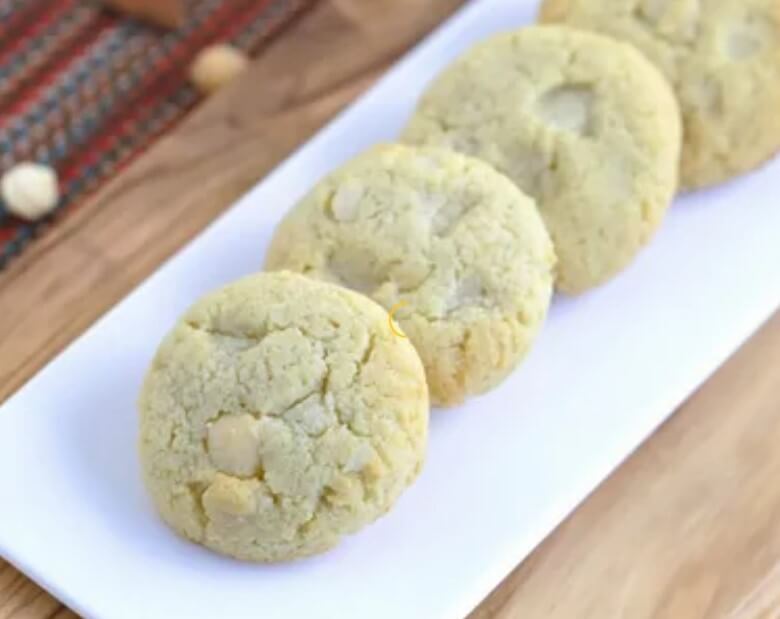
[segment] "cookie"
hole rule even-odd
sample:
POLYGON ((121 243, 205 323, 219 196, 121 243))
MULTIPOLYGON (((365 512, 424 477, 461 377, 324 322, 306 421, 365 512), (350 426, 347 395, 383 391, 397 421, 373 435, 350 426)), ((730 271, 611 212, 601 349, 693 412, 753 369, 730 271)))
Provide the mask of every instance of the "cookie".
POLYGON ((402 137, 407 143, 447 147, 484 159, 509 177, 536 200, 551 236, 559 259, 557 285, 564 292, 579 293, 606 281, 626 266, 655 232, 676 191, 681 135, 679 112, 669 86, 654 66, 631 47, 600 35, 562 27, 538 26, 496 36, 476 45, 452 64, 428 87, 402 137))
POLYGON ((635 45, 662 70, 675 89, 682 111, 685 136, 681 164, 681 184, 688 189, 710 186, 756 168, 780 150, 780 3, 775 0, 545 0, 540 18, 549 22, 560 22, 605 33, 635 45))
POLYGON ((287 269, 346 286, 371 297, 391 312, 424 361, 432 402, 446 406, 462 402, 467 396, 482 393, 498 384, 522 359, 545 318, 552 292, 554 256, 551 242, 533 201, 521 193, 512 182, 481 161, 440 149, 387 145, 371 149, 324 180, 280 223, 267 256, 268 269, 287 269))
POLYGON ((146 484, 163 519, 180 534, 215 551, 249 561, 268 562, 288 560, 324 551, 388 511, 421 470, 426 446, 429 405, 423 367, 411 343, 391 333, 386 312, 369 299, 342 288, 287 272, 250 276, 205 297, 188 310, 161 345, 146 378, 140 398, 140 451, 146 484))

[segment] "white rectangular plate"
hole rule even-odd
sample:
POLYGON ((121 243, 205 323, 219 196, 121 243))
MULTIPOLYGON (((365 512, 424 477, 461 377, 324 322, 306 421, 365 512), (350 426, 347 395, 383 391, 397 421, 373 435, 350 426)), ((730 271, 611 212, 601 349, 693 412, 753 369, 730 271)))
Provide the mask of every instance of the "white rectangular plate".
POLYGON ((657 239, 632 267, 608 285, 577 299, 556 299, 548 323, 528 361, 499 389, 456 410, 433 414, 429 459, 421 478, 389 515, 324 556, 287 565, 257 567, 222 558, 177 538, 158 521, 142 488, 136 453, 136 396, 146 368, 162 335, 200 294, 258 269, 274 226, 295 200, 329 169, 373 143, 394 138, 427 80, 458 52, 488 33, 531 22, 536 3, 518 0, 475 1, 399 64, 382 82, 244 198, 49 365, 0 410, 0 553, 82 614, 103 619, 313 617, 392 619, 449 619, 465 615, 780 305, 780 164, 719 189, 679 199, 657 239))

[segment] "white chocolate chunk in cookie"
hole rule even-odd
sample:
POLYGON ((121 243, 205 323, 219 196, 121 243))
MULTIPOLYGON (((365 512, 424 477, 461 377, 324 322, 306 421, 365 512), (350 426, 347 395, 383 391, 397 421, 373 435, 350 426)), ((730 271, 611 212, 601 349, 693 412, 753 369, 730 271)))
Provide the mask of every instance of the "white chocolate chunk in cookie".
POLYGON ((562 130, 569 131, 581 135, 586 135, 590 134, 592 109, 594 102, 594 95, 592 89, 584 85, 564 85, 553 89, 545 93, 540 99, 537 105, 537 110, 541 118, 552 126, 562 130))
POLYGON ((208 452, 216 468, 223 472, 238 476, 251 476, 255 474, 260 465, 258 421, 252 416, 247 414, 239 415, 224 415, 208 426, 208 452))

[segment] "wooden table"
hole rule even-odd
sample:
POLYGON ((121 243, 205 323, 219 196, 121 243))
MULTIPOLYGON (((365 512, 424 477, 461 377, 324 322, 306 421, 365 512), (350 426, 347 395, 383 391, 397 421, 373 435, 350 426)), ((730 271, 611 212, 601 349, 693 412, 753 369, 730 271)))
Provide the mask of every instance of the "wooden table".
MULTIPOLYGON (((413 43, 459 5, 461 0, 325 0, 281 37, 253 65, 250 76, 216 95, 84 206, 0 274, 0 400, 4 400, 59 351, 359 93, 413 43)), ((778 314, 704 387, 484 601, 471 618, 667 618, 671 619, 780 617, 780 349, 780 318, 778 314)), ((0 619, 63 619, 74 615, 19 573, 0 560, 0 619)))

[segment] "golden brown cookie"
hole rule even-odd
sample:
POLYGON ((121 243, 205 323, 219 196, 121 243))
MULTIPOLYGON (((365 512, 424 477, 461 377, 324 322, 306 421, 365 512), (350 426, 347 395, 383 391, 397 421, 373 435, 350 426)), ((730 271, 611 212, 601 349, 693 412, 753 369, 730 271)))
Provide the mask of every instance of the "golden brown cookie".
POLYGON ((290 273, 269 273, 248 277, 206 296, 189 309, 161 345, 146 378, 140 398, 141 431, 140 450, 146 484, 163 519, 180 534, 215 551, 250 561, 282 561, 323 551, 388 511, 421 470, 426 447, 429 405, 423 367, 411 343, 392 334, 385 311, 369 299, 345 289, 290 273))
POLYGON ((347 286, 367 295, 394 313, 396 319, 423 359, 433 403, 444 405, 456 404, 497 385, 523 359, 546 315, 552 291, 554 254, 548 234, 532 200, 520 192, 511 181, 481 161, 441 149, 394 145, 375 148, 344 166, 322 181, 288 216, 278 228, 267 257, 268 269, 287 269, 347 286))
POLYGON ((436 78, 422 97, 417 110, 404 133, 404 141, 415 144, 448 147, 486 160, 536 200, 555 246, 559 261, 557 285, 563 292, 578 293, 604 282, 625 267, 654 234, 676 191, 681 136, 679 111, 668 85, 656 68, 633 48, 607 37, 563 27, 538 26, 496 36, 474 46, 436 78))

